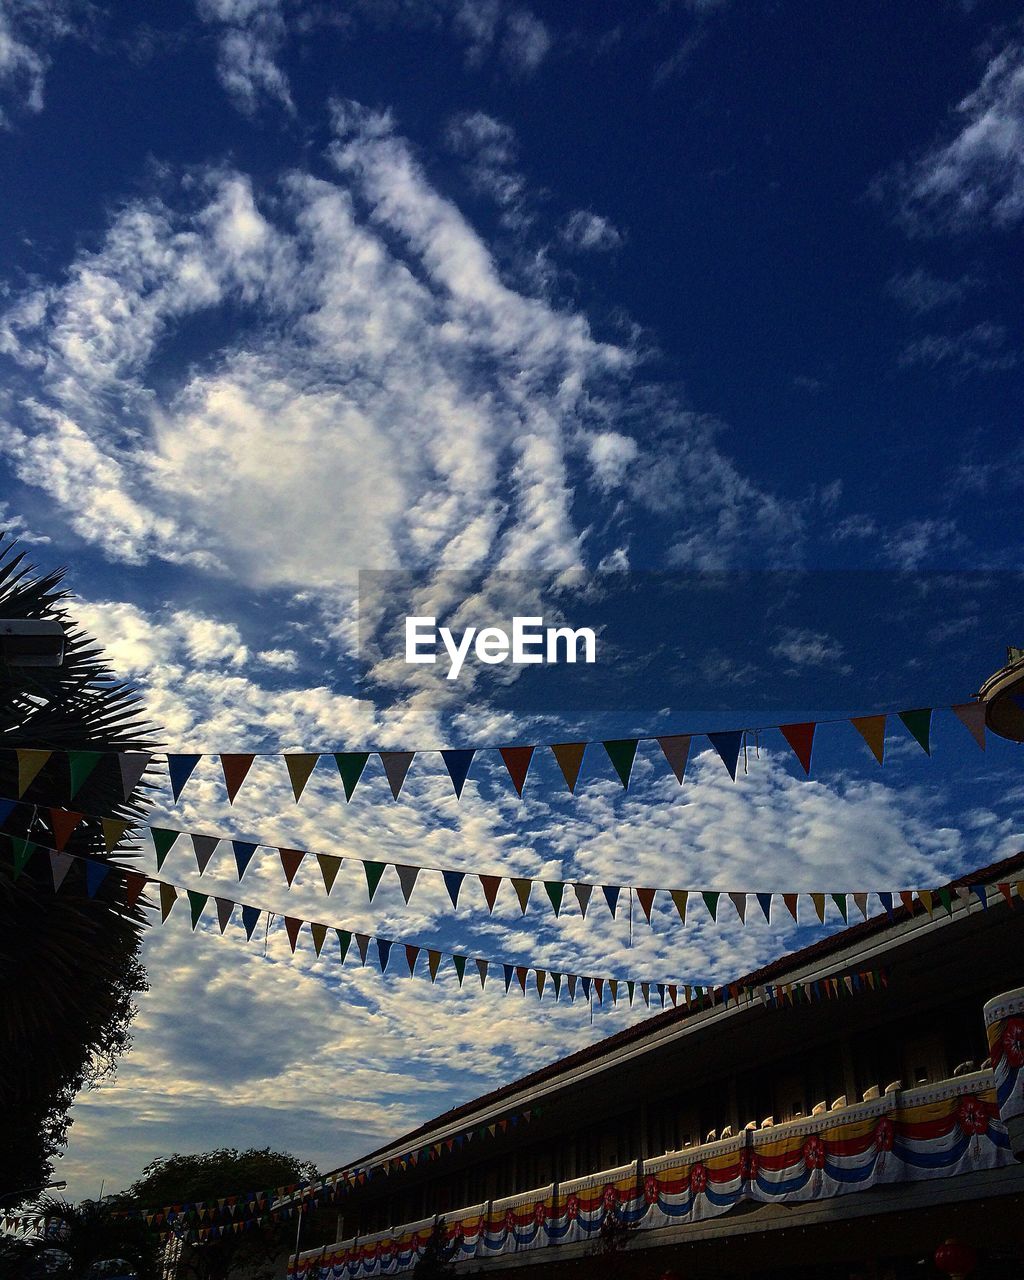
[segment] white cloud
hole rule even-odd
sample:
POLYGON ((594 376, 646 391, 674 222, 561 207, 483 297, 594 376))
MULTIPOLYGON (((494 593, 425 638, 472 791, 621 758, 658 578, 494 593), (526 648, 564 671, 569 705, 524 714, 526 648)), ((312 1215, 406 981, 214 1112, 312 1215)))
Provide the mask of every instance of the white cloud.
POLYGON ((908 310, 918 316, 960 301, 970 289, 977 287, 978 283, 973 277, 966 276, 951 280, 937 276, 923 268, 919 267, 912 271, 891 277, 886 284, 886 292, 908 310))
POLYGON ((44 534, 38 533, 31 529, 25 520, 21 515, 9 510, 9 504, 0 501, 0 532, 6 533, 10 538, 17 539, 23 542, 38 544, 45 544, 51 542, 51 538, 44 534))
MULTIPOLYGON (((73 12, 78 7, 69 0, 0 0, 0 103, 4 98, 13 103, 15 110, 37 113, 43 109, 45 79, 50 63, 48 50, 53 43, 71 34, 74 29, 73 12)), ((11 119, 0 104, 0 128, 10 127, 11 119)))
POLYGON ((287 77, 278 64, 278 58, 286 42, 288 32, 280 0, 198 0, 197 7, 201 20, 216 27, 218 34, 218 77, 232 101, 246 115, 254 115, 265 100, 293 113, 294 109, 287 77))
POLYGON ((958 130, 950 140, 935 145, 910 166, 880 184, 879 190, 894 195, 899 215, 910 230, 922 232, 959 231, 986 224, 1008 230, 1024 217, 1024 45, 1012 42, 988 62, 979 86, 957 105, 958 130))
POLYGON ((852 669, 843 660, 843 646, 833 638, 806 628, 788 628, 783 630, 769 652, 797 668, 814 667, 835 669, 841 672, 848 672, 852 669))
POLYGON ((502 50, 503 58, 510 69, 519 74, 528 75, 536 71, 547 55, 552 45, 552 38, 548 29, 543 22, 528 10, 516 8, 507 13, 502 50))
POLYGON ((284 671, 295 671, 299 664, 298 656, 293 649, 269 649, 256 652, 256 660, 265 666, 284 671))
POLYGON ((1003 371, 1016 367, 1020 358, 1018 351, 1006 349, 1007 332, 1004 326, 988 322, 980 322, 967 330, 952 334, 942 333, 925 335, 906 344, 899 355, 900 366, 921 365, 932 368, 945 364, 960 373, 973 371, 988 372, 1003 371))
POLYGON ((622 242, 622 235, 607 218, 584 210, 576 210, 567 219, 561 231, 563 242, 577 251, 589 251, 606 252, 619 247, 622 242))

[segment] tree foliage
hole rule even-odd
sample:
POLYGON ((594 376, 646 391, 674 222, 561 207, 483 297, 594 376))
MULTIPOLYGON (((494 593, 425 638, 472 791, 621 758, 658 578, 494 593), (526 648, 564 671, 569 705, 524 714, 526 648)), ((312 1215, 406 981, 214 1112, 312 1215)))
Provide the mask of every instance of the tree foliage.
MULTIPOLYGON (((123 1204, 145 1209, 201 1201, 215 1201, 226 1196, 309 1182, 317 1177, 316 1166, 287 1153, 276 1152, 268 1148, 243 1150, 223 1148, 199 1154, 176 1154, 153 1161, 144 1169, 143 1174, 120 1198, 123 1204)), ((220 1280, 233 1270, 244 1269, 249 1276, 277 1276, 275 1265, 295 1241, 295 1221, 284 1221, 198 1243, 184 1245, 179 1262, 179 1274, 189 1273, 201 1280, 220 1280)))
MULTIPOLYGON (((74 863, 59 893, 54 894, 48 857, 37 852, 17 876, 10 839, 0 838, 0 969, 5 979, 0 1011, 0 1204, 20 1203, 49 1179, 53 1160, 65 1142, 70 1104, 79 1090, 108 1074, 129 1043, 135 996, 147 986, 139 954, 144 917, 140 903, 128 910, 123 877, 110 874, 92 899, 86 893, 82 863, 74 863)), ((49 806, 71 807, 93 815, 137 817, 142 811, 141 791, 126 804, 116 756, 102 756, 71 804, 67 750, 152 750, 136 693, 115 679, 98 647, 69 618, 61 571, 38 576, 0 533, 0 618, 60 620, 66 631, 66 659, 60 668, 0 666, 0 797, 18 797, 17 747, 35 747, 56 752, 24 794, 35 813, 19 806, 9 814, 0 831, 50 846, 54 841, 49 806)), ((69 853, 109 858, 98 819, 86 819, 74 831, 65 845, 69 853)), ((134 856, 130 843, 117 849, 117 862, 134 856)))
POLYGON ((111 1272, 118 1260, 123 1264, 115 1269, 122 1274, 132 1274, 139 1280, 160 1280, 159 1247, 156 1235, 143 1222, 120 1215, 109 1202, 84 1201, 77 1205, 52 1197, 44 1197, 32 1205, 31 1213, 45 1218, 43 1227, 32 1239, 12 1242, 6 1253, 0 1252, 0 1280, 92 1280, 111 1272))

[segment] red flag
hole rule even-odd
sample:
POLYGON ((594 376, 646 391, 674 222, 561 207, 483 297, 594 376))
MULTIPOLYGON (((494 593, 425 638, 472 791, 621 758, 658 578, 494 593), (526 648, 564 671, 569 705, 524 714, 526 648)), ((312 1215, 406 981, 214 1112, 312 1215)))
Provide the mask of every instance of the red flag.
POLYGON ((518 794, 521 797, 532 758, 535 751, 535 746, 520 746, 518 747, 503 747, 499 749, 503 761, 518 794))
POLYGON ((255 754, 221 754, 220 759, 229 801, 232 804, 240 787, 244 781, 255 758, 255 754))
POLYGON ((796 755, 808 776, 810 771, 811 754, 816 725, 813 721, 804 723, 790 724, 779 726, 779 730, 796 755))

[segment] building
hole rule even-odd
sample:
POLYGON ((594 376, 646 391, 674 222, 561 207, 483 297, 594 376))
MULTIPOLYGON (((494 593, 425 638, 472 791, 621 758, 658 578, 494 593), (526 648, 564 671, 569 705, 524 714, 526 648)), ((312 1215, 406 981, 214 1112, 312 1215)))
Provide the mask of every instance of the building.
POLYGON ((439 1117, 326 1178, 339 1212, 334 1240, 306 1238, 290 1268, 305 1280, 349 1280, 410 1270, 441 1216, 461 1274, 659 1276, 834 1277, 938 1275, 930 1258, 946 1237, 959 1236, 978 1252, 977 1275, 1024 1276, 1024 1168, 1011 1150, 1006 1113, 1024 1111, 1024 992, 1011 992, 1024 984, 1024 853, 950 883, 927 906, 917 898, 792 954, 699 1002, 679 1005, 439 1117), (993 1051, 986 1038, 985 1005, 992 1001, 993 1051))

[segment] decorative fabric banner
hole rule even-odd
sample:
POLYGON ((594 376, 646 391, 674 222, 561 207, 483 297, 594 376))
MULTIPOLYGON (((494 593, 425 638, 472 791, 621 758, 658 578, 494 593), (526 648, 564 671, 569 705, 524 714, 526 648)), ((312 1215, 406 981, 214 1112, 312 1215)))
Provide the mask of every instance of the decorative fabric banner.
MULTIPOLYGON (((379 755, 394 800, 398 800, 417 751, 333 752, 170 753, 165 756, 175 803, 205 753, 218 755, 230 803, 234 800, 258 755, 283 758, 294 797, 298 801, 323 754, 333 754, 347 799, 351 800, 371 754, 379 755)), ((813 740, 819 727, 849 721, 866 742, 879 764, 883 763, 887 715, 894 714, 929 756, 933 708, 915 708, 887 713, 706 733, 707 738, 735 781, 739 757, 749 734, 776 728, 796 756, 806 776, 810 774, 813 740)), ((143 752, 119 753, 105 749, 56 752, 40 748, 17 748, 20 798, 54 754, 68 756, 72 798, 104 755, 114 755, 119 763, 125 796, 129 797, 155 757, 143 752)), ((678 782, 682 783, 691 749, 691 733, 599 740, 624 788, 628 788, 639 744, 655 741, 678 782)), ((473 761, 481 749, 497 749, 518 796, 522 797, 536 745, 489 748, 429 748, 430 753, 440 753, 457 798, 461 797, 473 761)), ((591 743, 583 740, 549 744, 569 792, 575 795, 586 750, 591 743)), ((982 703, 958 703, 949 708, 983 749, 985 744, 985 709, 982 703)))

